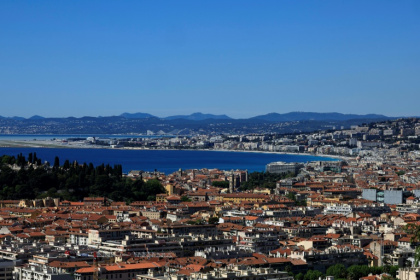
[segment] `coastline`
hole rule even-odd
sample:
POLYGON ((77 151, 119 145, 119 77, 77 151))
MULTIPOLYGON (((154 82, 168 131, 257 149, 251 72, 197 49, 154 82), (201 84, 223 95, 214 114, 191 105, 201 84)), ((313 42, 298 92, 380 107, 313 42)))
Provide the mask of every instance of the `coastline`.
POLYGON ((167 148, 149 149, 133 147, 125 147, 113 148, 109 146, 89 145, 84 143, 76 142, 66 142, 66 144, 51 140, 6 140, 0 139, 0 148, 36 148, 67 149, 108 149, 131 150, 147 150, 151 151, 155 150, 166 151, 164 150, 185 151, 201 151, 224 152, 254 153, 267 154, 279 154, 284 155, 307 156, 320 157, 333 159, 340 160, 344 160, 353 159, 350 157, 335 155, 319 154, 303 153, 296 153, 273 151, 238 150, 218 149, 179 149, 167 148))
POLYGON ((264 151, 244 150, 235 150, 217 149, 219 150, 213 149, 197 149, 195 150, 209 151, 228 152, 235 152, 252 153, 256 153, 275 154, 289 155, 306 156, 322 157, 327 158, 332 158, 340 160, 352 159, 349 157, 334 155, 319 154, 301 153, 294 153, 282 152, 264 151))

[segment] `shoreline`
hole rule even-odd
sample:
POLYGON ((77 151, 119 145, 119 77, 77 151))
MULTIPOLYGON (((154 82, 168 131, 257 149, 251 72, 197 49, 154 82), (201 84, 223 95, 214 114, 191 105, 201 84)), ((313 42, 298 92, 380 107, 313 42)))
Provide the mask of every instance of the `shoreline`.
POLYGON ((67 142, 67 144, 63 144, 50 140, 0 140, 0 148, 32 148, 69 149, 104 149, 127 150, 143 150, 154 151, 152 150, 161 151, 201 151, 224 152, 253 153, 268 154, 290 155, 301 156, 310 156, 317 157, 334 159, 339 160, 344 160, 353 159, 349 157, 337 155, 318 154, 304 153, 292 153, 276 151, 266 151, 244 150, 211 149, 178 149, 168 148, 148 149, 140 147, 127 147, 113 148, 108 146, 90 145, 85 144, 81 143, 76 143, 72 144, 67 142))
POLYGON ((275 154, 289 155, 306 156, 321 157, 339 159, 339 160, 352 159, 349 157, 342 156, 336 155, 314 154, 306 153, 293 153, 283 152, 263 151, 241 150, 228 150, 222 149, 218 150, 212 149, 214 150, 206 149, 198 149, 196 150, 209 151, 228 152, 235 152, 252 153, 256 153, 275 154))

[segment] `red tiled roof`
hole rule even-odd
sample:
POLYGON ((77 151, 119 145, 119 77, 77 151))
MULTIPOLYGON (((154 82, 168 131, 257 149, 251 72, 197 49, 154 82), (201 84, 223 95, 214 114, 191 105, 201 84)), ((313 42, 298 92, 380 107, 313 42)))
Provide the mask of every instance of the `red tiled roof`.
MULTIPOLYGON (((143 269, 154 268, 163 266, 161 264, 154 262, 149 262, 145 263, 127 264, 125 263, 121 264, 117 264, 106 266, 100 268, 104 269, 109 272, 116 271, 132 270, 143 269)), ((96 268, 92 266, 90 267, 82 268, 76 271, 76 273, 93 273, 95 269, 96 268)))

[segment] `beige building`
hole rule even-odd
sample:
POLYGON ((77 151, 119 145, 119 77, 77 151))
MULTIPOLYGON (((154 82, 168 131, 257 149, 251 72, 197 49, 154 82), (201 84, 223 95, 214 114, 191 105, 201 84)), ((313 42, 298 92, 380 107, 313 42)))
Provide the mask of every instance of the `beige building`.
POLYGON ((413 268, 409 267, 405 268, 400 268, 398 271, 397 278, 400 280, 419 280, 420 278, 420 267, 413 268))
POLYGON ((169 184, 168 184, 164 187, 167 193, 167 195, 171 196, 172 195, 174 194, 174 186, 169 184))
POLYGON ((128 229, 123 229, 103 230, 95 230, 92 229, 88 230, 88 245, 96 245, 100 244, 105 241, 112 240, 119 240, 124 239, 126 235, 130 235, 131 231, 128 229))
POLYGON ((158 220, 162 218, 163 216, 163 212, 159 211, 141 211, 141 215, 148 218, 149 219, 154 219, 158 220))

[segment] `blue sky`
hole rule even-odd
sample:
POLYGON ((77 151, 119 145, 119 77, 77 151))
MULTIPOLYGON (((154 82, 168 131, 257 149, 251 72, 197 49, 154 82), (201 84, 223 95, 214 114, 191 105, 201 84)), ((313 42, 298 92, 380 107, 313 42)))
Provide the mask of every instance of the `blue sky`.
POLYGON ((374 113, 396 116, 420 115, 420 1, 338 1, 225 1, 16 1, 2 0, 0 6, 0 115, 29 117, 36 114, 48 117, 118 115, 124 112, 145 112, 160 116, 198 112, 224 114, 234 117, 247 117, 273 112, 283 113, 294 111, 333 112, 365 114, 374 113))

